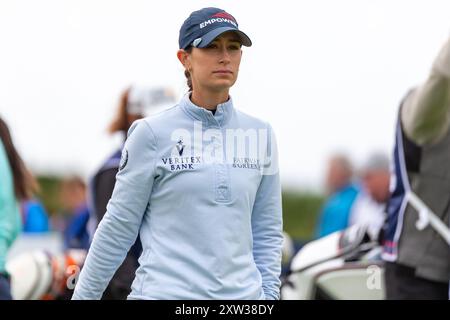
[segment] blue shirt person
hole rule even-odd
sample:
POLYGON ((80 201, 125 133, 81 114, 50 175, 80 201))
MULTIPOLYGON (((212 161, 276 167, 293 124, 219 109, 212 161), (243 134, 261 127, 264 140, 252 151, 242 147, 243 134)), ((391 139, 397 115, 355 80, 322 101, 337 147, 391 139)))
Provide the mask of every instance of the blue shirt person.
POLYGON ((329 159, 326 180, 326 186, 328 190, 329 196, 321 210, 316 228, 315 236, 318 238, 325 236, 331 233, 345 229, 349 226, 349 220, 352 206, 359 191, 359 188, 351 182, 353 173, 352 166, 349 159, 344 155, 340 154, 336 154, 329 159))
POLYGON ((359 191, 357 186, 350 184, 337 191, 332 195, 331 195, 323 206, 320 216, 320 220, 316 232, 316 237, 319 238, 337 231, 343 230, 349 226, 349 221, 351 209, 355 199, 359 191))
POLYGON ((49 231, 49 219, 48 214, 46 210, 40 201, 36 199, 33 199, 22 202, 22 218, 23 226, 22 231, 28 233, 44 233, 49 231))

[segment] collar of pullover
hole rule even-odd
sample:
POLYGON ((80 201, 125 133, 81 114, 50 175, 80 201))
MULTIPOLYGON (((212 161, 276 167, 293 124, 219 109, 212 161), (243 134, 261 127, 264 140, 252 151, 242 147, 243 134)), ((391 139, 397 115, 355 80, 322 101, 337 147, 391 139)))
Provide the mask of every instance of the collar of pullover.
POLYGON ((205 109, 207 108, 200 107, 194 104, 190 99, 190 92, 185 94, 180 103, 181 108, 189 115, 195 119, 201 121, 207 125, 211 126, 218 126, 220 127, 227 124, 232 115, 233 111, 233 104, 231 95, 227 101, 218 105, 217 106, 215 114, 213 115, 212 111, 205 109))

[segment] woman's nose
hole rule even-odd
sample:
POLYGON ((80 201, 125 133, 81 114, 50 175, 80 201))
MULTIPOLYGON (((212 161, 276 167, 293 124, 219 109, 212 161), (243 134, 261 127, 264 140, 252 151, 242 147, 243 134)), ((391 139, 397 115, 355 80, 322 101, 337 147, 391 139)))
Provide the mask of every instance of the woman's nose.
POLYGON ((221 50, 220 55, 220 62, 223 63, 229 63, 230 61, 230 54, 226 48, 225 48, 221 50))

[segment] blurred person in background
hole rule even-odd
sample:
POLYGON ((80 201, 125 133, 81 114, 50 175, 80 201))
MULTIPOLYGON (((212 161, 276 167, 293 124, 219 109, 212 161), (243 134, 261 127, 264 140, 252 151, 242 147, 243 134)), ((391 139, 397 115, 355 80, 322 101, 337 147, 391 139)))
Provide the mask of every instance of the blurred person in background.
POLYGON ((133 85, 123 91, 120 97, 115 116, 109 126, 108 129, 109 134, 120 134, 123 142, 119 148, 108 157, 93 176, 89 184, 88 197, 88 204, 90 213, 89 230, 92 236, 98 224, 102 219, 106 211, 107 204, 112 194, 116 180, 116 176, 118 171, 123 147, 127 137, 127 133, 133 122, 142 118, 158 110, 155 106, 160 106, 168 102, 172 102, 174 99, 173 93, 168 89, 162 88, 155 88, 133 85))
POLYGON ((47 212, 43 204, 36 198, 31 198, 33 199, 22 201, 21 204, 21 210, 23 226, 23 232, 28 233, 45 233, 50 231, 49 223, 49 217, 47 212))
POLYGON ((30 199, 38 189, 38 184, 30 172, 26 167, 15 147, 8 127, 4 120, 0 117, 0 300, 11 300, 10 280, 5 268, 7 252, 20 232, 22 227, 19 203, 22 200, 30 199))
POLYGON ((62 179, 60 187, 60 201, 65 212, 65 213, 69 215, 69 219, 64 231, 64 245, 65 249, 83 249, 87 250, 89 248, 90 240, 87 228, 87 224, 89 219, 89 212, 87 207, 86 194, 86 185, 80 177, 75 176, 70 178, 62 179))
POLYGON ((177 56, 184 68, 190 90, 177 105, 157 115, 135 122, 129 131, 125 145, 115 187, 105 215, 98 227, 74 292, 73 299, 98 299, 139 233, 144 248, 129 299, 279 299, 282 235, 281 189, 276 158, 275 142, 270 125, 235 109, 229 91, 237 80, 243 45, 250 46, 252 41, 240 30, 234 17, 219 8, 205 8, 194 12, 184 22, 180 30, 177 56), (245 129, 261 130, 268 134, 258 158, 231 159, 232 163, 224 162, 222 131, 245 129), (200 124, 206 133, 216 133, 213 137, 207 136, 193 142, 191 138, 202 129, 196 130, 200 124), (202 144, 203 140, 216 151, 213 161, 204 158, 212 156, 202 144), (273 166, 264 167, 270 159, 273 166), (198 26, 208 20, 203 29, 198 26))
POLYGON ((373 240, 378 240, 386 217, 386 205, 390 195, 389 187, 390 181, 390 161, 388 156, 383 153, 375 153, 369 156, 369 157, 360 170, 359 174, 361 179, 361 190, 358 194, 351 209, 349 225, 357 225, 366 227, 368 233, 373 240))
POLYGON ((424 230, 417 229, 418 212, 408 203, 407 196, 412 191, 428 206, 445 225, 449 226, 450 197, 450 37, 435 60, 427 80, 421 85, 409 91, 399 107, 394 155, 394 165, 392 191, 387 209, 388 217, 384 230, 384 248, 383 257, 386 261, 385 280, 387 299, 448 299, 450 274, 450 248, 442 236, 429 224, 424 230))
POLYGON ((342 230, 348 227, 351 208, 358 193, 359 189, 353 182, 353 169, 350 161, 345 155, 337 154, 329 158, 326 179, 326 189, 328 197, 321 210, 316 229, 316 238, 323 237, 334 232, 342 230))

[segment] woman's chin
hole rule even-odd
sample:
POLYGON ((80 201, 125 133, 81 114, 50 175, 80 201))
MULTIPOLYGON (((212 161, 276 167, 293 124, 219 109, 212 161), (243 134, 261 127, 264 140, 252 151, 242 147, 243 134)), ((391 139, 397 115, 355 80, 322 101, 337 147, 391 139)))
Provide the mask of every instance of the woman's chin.
POLYGON ((225 79, 221 79, 223 80, 216 80, 211 82, 210 87, 214 88, 215 91, 222 91, 230 88, 234 85, 234 81, 229 80, 225 79))

